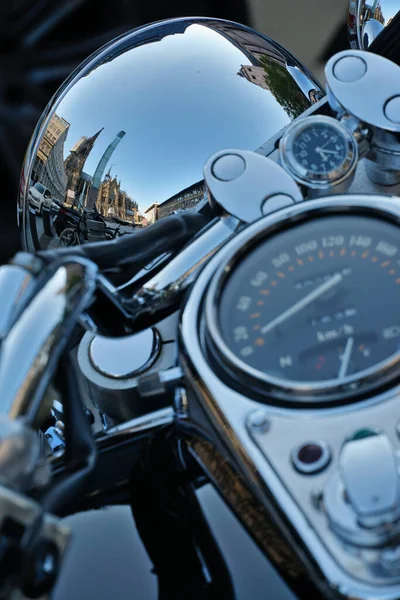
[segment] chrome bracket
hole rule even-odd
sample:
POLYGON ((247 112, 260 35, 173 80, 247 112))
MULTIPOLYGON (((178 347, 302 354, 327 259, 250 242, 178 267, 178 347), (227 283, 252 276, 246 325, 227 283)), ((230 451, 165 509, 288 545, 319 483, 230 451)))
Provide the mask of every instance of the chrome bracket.
POLYGON ((204 168, 204 176, 210 199, 211 204, 245 223, 250 223, 264 216, 282 208, 292 205, 303 200, 303 196, 298 185, 284 168, 272 160, 254 152, 239 150, 224 150, 213 155, 207 162, 204 168))

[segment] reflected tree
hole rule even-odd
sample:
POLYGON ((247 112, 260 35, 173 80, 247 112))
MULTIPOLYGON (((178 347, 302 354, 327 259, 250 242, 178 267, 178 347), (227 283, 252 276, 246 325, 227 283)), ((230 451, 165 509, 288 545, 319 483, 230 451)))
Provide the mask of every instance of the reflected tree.
POLYGON ((265 75, 264 75, 267 86, 274 95, 282 107, 291 119, 298 117, 309 107, 309 101, 299 88, 296 82, 282 65, 267 55, 263 55, 259 60, 264 69, 265 75))

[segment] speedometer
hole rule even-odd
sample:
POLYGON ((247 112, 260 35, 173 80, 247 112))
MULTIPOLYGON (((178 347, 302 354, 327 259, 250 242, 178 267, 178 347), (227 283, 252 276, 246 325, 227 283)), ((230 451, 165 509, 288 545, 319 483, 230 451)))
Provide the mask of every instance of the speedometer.
POLYGON ((293 398, 298 393, 307 393, 310 398, 323 394, 338 394, 338 390, 350 392, 374 386, 388 377, 400 363, 400 231, 396 225, 385 220, 361 215, 342 214, 313 218, 258 240, 254 247, 240 250, 221 271, 213 285, 213 291, 208 301, 208 314, 212 341, 233 375, 246 374, 259 383, 267 383, 277 396, 293 398))

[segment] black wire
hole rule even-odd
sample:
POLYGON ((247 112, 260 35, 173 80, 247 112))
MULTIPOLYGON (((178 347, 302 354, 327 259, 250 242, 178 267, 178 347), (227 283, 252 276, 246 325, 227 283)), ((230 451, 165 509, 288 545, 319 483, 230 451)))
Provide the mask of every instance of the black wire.
POLYGON ((38 254, 47 261, 51 261, 64 255, 73 256, 82 256, 94 262, 102 270, 112 269, 116 267, 134 266, 139 269, 155 258, 166 252, 175 251, 182 247, 198 233, 207 223, 207 218, 200 214, 194 213, 186 213, 179 215, 169 216, 134 234, 109 241, 104 241, 61 249, 39 252, 38 254))
POLYGON ((81 402, 77 377, 71 360, 68 355, 64 355, 61 360, 56 378, 56 384, 63 393, 64 401, 63 405, 64 411, 65 435, 65 473, 44 496, 41 501, 44 511, 61 516, 63 512, 72 504, 83 487, 88 476, 95 466, 97 449, 90 425, 81 402))

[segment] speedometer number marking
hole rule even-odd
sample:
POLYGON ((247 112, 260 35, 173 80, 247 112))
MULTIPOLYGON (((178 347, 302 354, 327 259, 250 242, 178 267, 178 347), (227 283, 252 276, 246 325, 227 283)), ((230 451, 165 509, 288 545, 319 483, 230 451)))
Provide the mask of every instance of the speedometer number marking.
POLYGON ((400 325, 398 321, 400 304, 400 260, 393 261, 399 250, 396 242, 399 238, 398 228, 384 221, 362 216, 344 215, 340 217, 324 217, 292 228, 259 243, 238 266, 229 269, 222 297, 220 317, 223 335, 232 353, 262 377, 272 377, 283 381, 312 382, 337 381, 341 383, 351 377, 355 378, 400 351, 400 325))
POLYGON ((233 331, 235 341, 238 342, 249 339, 248 331, 246 327, 242 326, 238 326, 240 327, 236 327, 233 331))
POLYGON ((263 271, 258 271, 253 278, 252 278, 250 282, 253 287, 260 287, 268 278, 268 274, 263 271))
POLYGON ((369 248, 372 242, 372 238, 367 236, 362 236, 352 235, 349 242, 349 246, 355 246, 363 248, 369 248))
POLYGON ((286 356, 281 356, 279 359, 279 363, 281 368, 284 369, 293 365, 293 360, 291 355, 284 355, 286 356))
POLYGON ((383 332, 383 337, 386 339, 391 339, 395 338, 400 337, 400 327, 399 325, 395 325, 384 329, 383 332))
POLYGON ((252 298, 249 296, 243 296, 241 297, 240 297, 236 306, 237 310, 243 311, 243 312, 247 311, 250 307, 252 302, 252 298))
POLYGON ((376 251, 381 253, 385 255, 385 256, 392 257, 398 252, 398 248, 396 246, 389 244, 388 243, 384 241, 380 241, 377 245, 376 247, 376 251))

